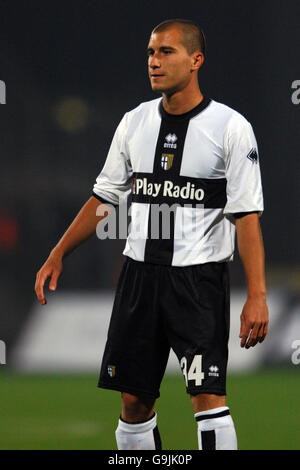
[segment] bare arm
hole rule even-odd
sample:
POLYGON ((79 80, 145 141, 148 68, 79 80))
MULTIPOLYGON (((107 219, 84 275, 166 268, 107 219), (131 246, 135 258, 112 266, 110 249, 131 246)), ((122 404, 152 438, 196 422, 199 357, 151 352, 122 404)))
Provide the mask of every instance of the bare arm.
POLYGON ((266 302, 266 291, 264 261, 264 252, 263 241, 260 226, 258 214, 249 214, 236 220, 236 224, 238 247, 245 271, 248 287, 248 293, 246 302, 241 315, 241 328, 240 333, 241 343, 241 347, 249 348, 264 340, 267 333, 268 325, 268 308, 266 302))
POLYGON ((63 267, 62 261, 65 256, 72 252, 75 248, 81 244, 95 233, 97 224, 103 219, 105 218, 108 212, 102 211, 102 215, 96 215, 97 208, 102 203, 93 196, 83 206, 71 224, 57 244, 53 249, 45 263, 38 272, 36 277, 35 290, 38 299, 42 306, 47 303, 44 293, 44 285, 46 280, 50 277, 49 287, 52 291, 56 289, 57 281, 62 271, 63 267))

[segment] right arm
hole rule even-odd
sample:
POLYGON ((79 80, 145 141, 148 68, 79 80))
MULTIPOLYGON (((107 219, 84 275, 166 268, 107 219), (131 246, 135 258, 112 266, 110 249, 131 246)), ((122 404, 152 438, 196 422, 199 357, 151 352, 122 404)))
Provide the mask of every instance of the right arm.
POLYGON ((95 233, 97 224, 107 216, 109 209, 101 211, 103 215, 96 215, 97 208, 101 203, 96 197, 92 196, 81 209, 71 224, 57 244, 53 249, 44 264, 38 272, 36 277, 35 290, 38 299, 42 306, 47 303, 44 293, 44 285, 46 280, 50 277, 49 287, 52 291, 56 289, 57 281, 63 269, 63 258, 73 251, 78 246, 93 235, 95 233))
POLYGON ((104 166, 94 185, 93 190, 94 195, 87 201, 73 221, 58 243, 51 252, 47 260, 37 274, 35 288, 36 294, 41 305, 47 304, 44 294, 44 285, 46 280, 50 277, 49 287, 51 291, 56 289, 57 281, 62 271, 63 266, 62 264, 63 258, 95 233, 97 224, 109 214, 109 207, 114 206, 119 204, 120 200, 128 195, 131 189, 131 184, 132 169, 126 146, 126 113, 116 131, 104 166), (107 206, 104 202, 100 217, 96 214, 97 208, 101 203, 98 199, 106 201, 110 206, 107 206))

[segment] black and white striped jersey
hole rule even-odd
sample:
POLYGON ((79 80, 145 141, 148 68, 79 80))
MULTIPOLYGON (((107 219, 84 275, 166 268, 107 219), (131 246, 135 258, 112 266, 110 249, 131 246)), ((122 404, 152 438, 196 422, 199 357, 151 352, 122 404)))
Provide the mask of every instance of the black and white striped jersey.
POLYGON ((230 261, 233 257, 235 238, 235 214, 256 211, 261 214, 263 210, 263 198, 257 144, 251 125, 241 114, 227 106, 205 97, 200 104, 185 114, 175 115, 165 112, 160 98, 142 104, 125 114, 115 132, 105 164, 93 188, 93 194, 102 201, 116 205, 131 193, 131 221, 125 248, 123 254, 135 260, 175 266, 182 266, 212 262, 230 261))

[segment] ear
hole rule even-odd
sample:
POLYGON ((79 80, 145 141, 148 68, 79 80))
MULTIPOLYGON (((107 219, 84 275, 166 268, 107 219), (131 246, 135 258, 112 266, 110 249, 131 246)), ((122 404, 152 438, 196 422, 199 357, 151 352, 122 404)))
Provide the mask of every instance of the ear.
POLYGON ((199 68, 203 65, 204 59, 204 55, 202 52, 198 51, 199 52, 195 52, 192 57, 192 63, 191 70, 196 70, 201 69, 199 68))

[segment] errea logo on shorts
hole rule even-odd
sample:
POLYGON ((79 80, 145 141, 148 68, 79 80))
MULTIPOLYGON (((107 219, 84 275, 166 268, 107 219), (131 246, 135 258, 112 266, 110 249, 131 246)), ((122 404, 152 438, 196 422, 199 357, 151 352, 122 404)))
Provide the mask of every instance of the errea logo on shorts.
POLYGON ((209 367, 209 371, 208 375, 211 376, 219 377, 219 369, 216 365, 212 365, 209 367))
POLYGON ((169 133, 165 138, 166 142, 164 144, 164 148, 170 148, 175 149, 177 148, 177 144, 175 142, 177 141, 177 137, 176 134, 172 133, 174 134, 169 133))

